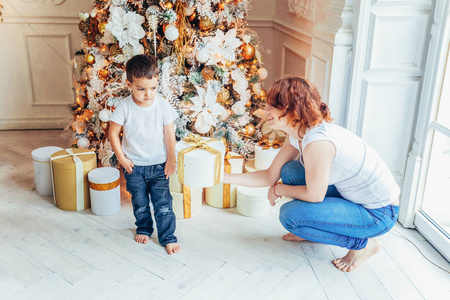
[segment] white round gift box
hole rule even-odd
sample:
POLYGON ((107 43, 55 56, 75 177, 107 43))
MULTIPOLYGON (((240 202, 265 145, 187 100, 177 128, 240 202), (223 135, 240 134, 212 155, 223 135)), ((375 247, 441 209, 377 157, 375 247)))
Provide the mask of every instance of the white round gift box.
POLYGON ((257 188, 253 187, 237 186, 237 204, 236 208, 239 213, 245 216, 252 217, 260 217, 265 215, 268 213, 270 206, 269 201, 267 198, 268 187, 259 187, 257 188))
POLYGON ((120 180, 120 173, 118 169, 109 167, 101 167, 93 170, 88 173, 88 177, 90 189, 91 209, 94 214, 99 215, 111 215, 120 211, 121 204, 120 197, 120 184, 116 181, 120 180), (93 186, 100 186, 100 191, 96 187, 94 190, 93 186))
MULTIPOLYGON (((215 186, 214 178, 215 156, 209 152, 200 148, 197 148, 189 152, 184 155, 184 184, 192 188, 207 187, 215 186)), ((208 146, 220 151, 221 155, 220 162, 221 160, 220 171, 220 183, 223 179, 224 169, 224 164, 225 146, 222 141, 215 140, 207 143, 208 146)), ((190 147, 190 145, 182 140, 177 142, 175 148, 177 160, 178 160, 178 152, 190 147)), ((201 137, 206 141, 213 139, 211 138, 201 137)))
POLYGON ((269 168, 273 161, 276 155, 277 155, 281 148, 275 149, 271 147, 268 149, 263 150, 263 147, 256 145, 255 148, 255 168, 258 170, 264 170, 269 168))
POLYGON ((203 200, 203 188, 190 188, 191 197, 190 202, 190 216, 184 216, 184 200, 182 192, 176 192, 170 191, 173 198, 172 207, 173 207, 173 211, 177 219, 182 219, 191 218, 199 214, 200 214, 202 206, 203 200))
POLYGON ((35 178, 36 190, 38 194, 46 196, 53 195, 52 180, 51 176, 50 163, 50 159, 51 155, 58 151, 63 150, 63 148, 54 146, 44 147, 38 148, 32 151, 31 155, 32 155, 34 171, 35 178))

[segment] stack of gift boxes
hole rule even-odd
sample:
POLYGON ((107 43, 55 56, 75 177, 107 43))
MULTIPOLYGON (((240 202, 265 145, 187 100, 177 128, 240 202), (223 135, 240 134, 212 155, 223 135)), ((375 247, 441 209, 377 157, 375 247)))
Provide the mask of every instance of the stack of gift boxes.
MULTIPOLYGON (((267 194, 267 188, 247 188, 230 184, 222 183, 224 173, 234 173, 251 172, 268 168, 279 150, 281 143, 270 143, 263 141, 256 146, 255 153, 255 160, 249 161, 244 165, 244 160, 242 156, 231 153, 226 153, 224 142, 209 138, 204 138, 197 135, 191 135, 176 143, 177 172, 170 177, 170 190, 173 197, 173 209, 177 218, 187 219, 199 214, 201 210, 203 201, 210 206, 218 208, 228 208, 237 207, 238 212, 247 216, 260 216, 266 213, 268 202, 266 198, 267 194)), ((97 168, 97 160, 95 152, 89 150, 73 148, 65 149, 48 147, 43 158, 42 148, 32 152, 34 162, 37 191, 41 194, 53 195, 55 204, 60 209, 72 211, 84 210, 90 207, 93 199, 92 211, 97 215, 107 215, 115 213, 120 209, 120 198, 119 173, 117 169, 111 168, 97 168)))
POLYGON ((97 160, 96 153, 90 150, 74 148, 63 149, 58 147, 43 147, 34 150, 32 154, 35 176, 36 190, 38 194, 47 196, 53 195, 54 203, 59 209, 70 211, 77 211, 86 209, 92 206, 93 213, 100 215, 110 215, 120 211, 120 172, 114 168, 105 167, 97 168, 97 160))

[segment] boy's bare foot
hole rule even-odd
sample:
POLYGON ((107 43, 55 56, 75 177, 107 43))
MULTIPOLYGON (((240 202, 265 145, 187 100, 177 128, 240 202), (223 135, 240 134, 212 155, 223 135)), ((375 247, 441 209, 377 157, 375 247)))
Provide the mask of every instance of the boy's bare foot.
POLYGON ((295 235, 291 233, 290 233, 283 235, 282 238, 287 241, 296 241, 294 242, 303 241, 306 240, 302 238, 295 235))
POLYGON ((356 268, 360 265, 366 260, 380 251, 381 247, 376 239, 372 238, 368 240, 367 246, 363 249, 359 250, 350 250, 344 257, 333 260, 333 264, 339 269, 344 272, 350 272, 356 268))
POLYGON ((149 237, 146 235, 137 234, 135 238, 135 241, 139 243, 146 244, 148 243, 149 237))
POLYGON ((179 252, 180 248, 180 246, 176 243, 170 243, 165 245, 166 249, 166 250, 169 255, 171 255, 175 253, 179 252))

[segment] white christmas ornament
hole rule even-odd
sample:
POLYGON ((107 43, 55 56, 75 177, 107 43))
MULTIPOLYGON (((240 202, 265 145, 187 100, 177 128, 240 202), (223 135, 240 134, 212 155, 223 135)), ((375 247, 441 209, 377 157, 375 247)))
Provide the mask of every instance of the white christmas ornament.
POLYGON ((102 109, 99 113, 99 119, 103 122, 108 122, 110 119, 110 111, 107 109, 106 108, 102 109))
POLYGON ((209 57, 209 53, 207 49, 205 48, 202 49, 197 51, 196 58, 200 63, 204 63, 208 61, 209 57))
POLYGON ((96 15, 98 11, 98 9, 99 8, 95 7, 94 8, 90 13, 91 18, 94 18, 96 15))
POLYGON ((268 71, 264 68, 260 68, 258 71, 258 73, 260 77, 261 80, 263 80, 267 78, 268 76, 268 71))
POLYGON ((177 39, 179 35, 178 29, 174 26, 170 26, 166 28, 165 35, 166 39, 170 41, 173 41, 177 39))
POLYGON ((195 8, 193 7, 186 7, 185 10, 185 15, 187 16, 191 16, 194 12, 195 8))
POLYGON ((81 138, 77 140, 77 144, 78 148, 87 149, 88 149, 88 148, 90 144, 90 143, 89 139, 88 139, 84 137, 82 138, 81 138))

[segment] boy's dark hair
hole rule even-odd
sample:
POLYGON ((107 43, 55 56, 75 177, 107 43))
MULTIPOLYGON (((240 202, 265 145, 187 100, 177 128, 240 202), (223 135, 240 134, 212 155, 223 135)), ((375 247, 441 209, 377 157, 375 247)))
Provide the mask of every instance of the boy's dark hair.
POLYGON ((155 57, 147 55, 142 54, 140 55, 136 55, 131 58, 126 64, 126 69, 127 81, 132 82, 134 78, 140 78, 144 77, 150 79, 159 76, 159 71, 158 64, 155 57))

